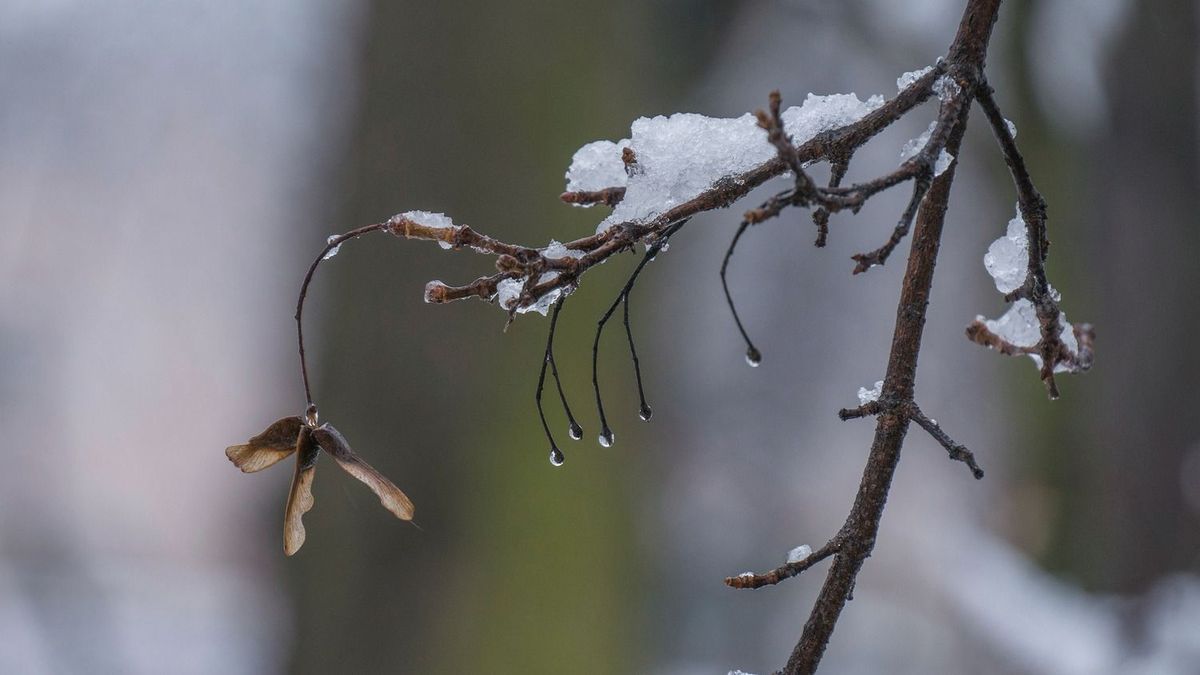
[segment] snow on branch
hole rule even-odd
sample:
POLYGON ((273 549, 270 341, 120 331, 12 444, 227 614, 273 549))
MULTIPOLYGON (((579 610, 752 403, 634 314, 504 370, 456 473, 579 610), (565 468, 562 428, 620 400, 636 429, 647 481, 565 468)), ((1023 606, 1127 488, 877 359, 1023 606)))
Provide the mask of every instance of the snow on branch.
POLYGON ((980 315, 965 330, 969 339, 1007 355, 1028 355, 1034 362, 1051 398, 1058 398, 1059 391, 1054 377, 1055 373, 1078 373, 1088 371, 1093 363, 1094 330, 1090 324, 1071 325, 1059 307, 1060 295, 1047 281, 1045 265, 1050 243, 1047 234, 1045 201, 1034 185, 1015 141, 1016 127, 1001 114, 992 89, 985 80, 978 85, 977 99, 986 116, 1012 176, 1018 199, 1016 216, 1009 222, 1006 234, 991 244, 984 258, 984 263, 997 288, 1013 306, 997 320, 989 320, 980 315))
POLYGON ((374 232, 437 243, 442 250, 469 250, 491 258, 494 271, 457 286, 436 279, 425 284, 424 301, 437 305, 474 297, 498 305, 512 319, 530 311, 549 315, 549 329, 534 399, 555 467, 566 461, 546 418, 542 400, 549 370, 568 421, 568 437, 578 442, 585 434, 568 404, 553 351, 560 312, 586 272, 620 253, 644 248, 643 255, 597 323, 592 350, 592 380, 602 447, 616 442, 601 396, 598 355, 604 328, 620 309, 639 395, 639 418, 651 420, 629 312, 631 294, 647 267, 696 214, 728 207, 771 179, 790 176, 790 184, 743 214, 720 266, 723 289, 752 367, 763 361, 736 311, 726 274, 737 244, 750 229, 792 207, 810 208, 818 248, 827 243, 831 213, 856 212, 875 194, 911 181, 911 197, 880 248, 853 256, 855 275, 884 264, 912 230, 911 248, 900 294, 891 349, 883 379, 859 391, 859 407, 838 412, 842 420, 875 417, 875 435, 853 508, 838 531, 814 552, 808 545, 791 549, 784 565, 761 574, 747 572, 724 580, 731 587, 744 589, 776 584, 831 558, 830 571, 783 673, 814 673, 865 560, 871 555, 909 424, 918 424, 979 479, 984 475, 973 455, 920 410, 915 401, 916 369, 949 197, 972 103, 983 109, 1012 175, 1019 207, 1006 235, 991 245, 984 263, 1011 307, 999 320, 978 319, 967 328, 968 338, 1006 354, 1032 357, 1052 398, 1058 396, 1054 373, 1086 371, 1093 361, 1091 326, 1069 323, 1059 306, 1060 296, 1046 280, 1046 208, 1015 145, 1015 128, 1001 115, 983 71, 1000 0, 966 0, 962 20, 946 56, 932 66, 900 75, 896 97, 809 94, 800 105, 785 108, 779 92, 771 92, 766 109, 731 119, 685 113, 634 120, 628 139, 588 142, 573 155, 561 201, 578 207, 610 206, 591 236, 534 247, 504 242, 439 213, 412 210, 329 238, 304 275, 295 312, 298 349, 307 407, 302 417, 283 418, 247 443, 227 448, 228 458, 245 471, 257 471, 296 453, 297 463, 285 518, 285 553, 294 554, 306 537, 301 518, 313 505, 311 486, 316 459, 322 451, 375 492, 385 507, 400 519, 411 520, 414 508, 403 492, 351 451, 347 440, 329 424, 320 424, 309 380, 302 319, 308 289, 318 267, 338 254, 345 242, 374 232), (928 99, 937 101, 937 113, 925 132, 903 146, 898 167, 869 181, 842 185, 856 150, 928 99), (831 164, 829 183, 818 186, 806 170, 820 160, 831 164))

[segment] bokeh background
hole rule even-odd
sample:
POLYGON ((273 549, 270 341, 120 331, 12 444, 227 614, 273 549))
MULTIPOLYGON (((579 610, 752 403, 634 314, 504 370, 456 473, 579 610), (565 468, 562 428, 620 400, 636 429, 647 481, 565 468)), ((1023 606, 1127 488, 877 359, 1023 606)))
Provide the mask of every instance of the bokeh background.
MULTIPOLYGON (((839 422, 833 413, 883 374, 902 264, 852 278, 849 256, 885 238, 905 195, 873 201, 858 217, 834 216, 830 247, 817 251, 807 214, 797 210, 751 232, 730 269, 734 293, 766 360, 751 370, 720 295, 717 266, 741 208, 696 219, 646 273, 633 302, 654 422, 641 423, 620 330, 609 331, 601 359, 616 447, 598 447, 587 370, 593 324, 635 259, 596 269, 562 315, 557 354, 586 439, 572 444, 553 399, 548 409, 568 463, 551 468, 532 401, 547 320, 527 314, 502 333, 503 313, 477 302, 430 308, 420 300, 426 280, 468 281, 487 269, 487 259, 379 236, 352 242, 316 278, 309 313, 317 401, 361 453, 414 497, 419 528, 396 522, 349 476, 322 464, 304 550, 285 560, 279 530, 290 469, 241 476, 221 452, 302 406, 291 316, 301 272, 328 235, 409 209, 441 211, 490 234, 534 245, 588 234, 602 214, 557 202, 572 151, 589 140, 625 137, 632 118, 684 110, 731 116, 762 106, 773 87, 797 104, 807 92, 894 93, 896 75, 932 63, 951 41, 962 0, 709 0, 520 2, 7 0, 0 4, 0 402, 6 449, 0 480, 0 673, 690 673, 768 672, 784 663, 826 569, 768 590, 736 593, 720 584, 725 575, 775 567, 793 545, 820 545, 843 521, 862 469, 872 425, 839 422)), ((1197 4, 1186 0, 1009 0, 1001 10, 988 73, 1051 208, 1051 275, 1071 319, 1096 323, 1098 363, 1087 376, 1062 378, 1063 399, 1047 401, 1032 365, 971 346, 961 333, 972 318, 1004 311, 980 260, 989 242, 1003 233, 1015 199, 1000 158, 976 114, 962 154, 917 384, 922 407, 976 452, 988 475, 979 483, 918 430, 910 434, 877 547, 829 648, 828 673, 1200 673, 1200 434, 1196 426, 1200 273, 1197 4)), ((935 113, 926 106, 860 152, 850 177, 881 174, 935 113)))

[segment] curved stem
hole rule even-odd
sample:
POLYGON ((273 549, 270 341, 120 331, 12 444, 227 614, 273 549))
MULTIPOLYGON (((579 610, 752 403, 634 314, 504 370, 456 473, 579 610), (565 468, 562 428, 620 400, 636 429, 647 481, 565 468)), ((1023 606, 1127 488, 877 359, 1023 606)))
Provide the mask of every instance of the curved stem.
POLYGON ((387 227, 387 223, 377 223, 358 228, 329 239, 326 245, 316 257, 305 274, 299 293, 296 312, 294 317, 296 322, 298 347, 302 376, 306 400, 306 405, 311 406, 313 402, 307 366, 302 324, 302 315, 308 289, 317 268, 331 250, 335 249, 348 240, 376 230, 382 230, 387 227))
POLYGON ((623 315, 623 322, 628 341, 633 364, 640 405, 639 413, 644 421, 649 421, 652 412, 646 401, 639 359, 637 353, 630 323, 629 298, 631 289, 624 294, 623 315))
POLYGON ((535 393, 535 402, 544 431, 551 447, 552 458, 557 456, 560 464, 562 456, 545 417, 542 399, 547 369, 548 366, 553 369, 553 374, 563 406, 570 423, 570 435, 577 440, 577 431, 579 427, 569 408, 558 374, 553 355, 553 344, 557 326, 558 317, 567 296, 563 295, 555 303, 551 312, 547 343, 535 393))
MULTIPOLYGON (((636 282, 643 269, 662 249, 671 237, 691 219, 687 218, 669 226, 647 250, 613 302, 599 320, 592 350, 593 366, 592 380, 597 404, 598 413, 601 425, 601 435, 608 438, 611 444, 612 431, 608 426, 598 380, 598 355, 600 339, 606 324, 622 301, 627 301, 628 294, 636 282)), ((636 352, 634 352, 635 368, 637 367, 636 352)), ((640 370, 637 370, 640 391, 640 370)), ((642 400, 644 406, 644 396, 642 400)))
POLYGON ((762 358, 760 353, 748 335, 738 313, 727 282, 727 270, 733 254, 740 239, 752 223, 744 219, 740 224, 725 253, 720 270, 720 278, 727 303, 736 325, 747 346, 747 358, 753 365, 762 358))

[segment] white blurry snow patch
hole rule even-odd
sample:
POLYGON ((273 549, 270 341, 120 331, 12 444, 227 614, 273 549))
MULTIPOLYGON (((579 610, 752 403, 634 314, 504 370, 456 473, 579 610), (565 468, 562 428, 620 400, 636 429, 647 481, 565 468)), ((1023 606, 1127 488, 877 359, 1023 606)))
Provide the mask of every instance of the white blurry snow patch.
POLYGON ((952 526, 954 533, 940 530, 935 541, 928 543, 930 559, 940 561, 935 567, 940 599, 957 614, 957 622, 971 633, 987 636, 992 648, 1007 656, 1013 672, 1050 673, 1057 675, 1195 675, 1200 656, 1200 577, 1183 574, 1162 579, 1140 597, 1091 594, 1042 570, 1020 551, 991 535, 960 523, 952 526), (1138 631, 1128 631, 1128 618, 1135 613, 1141 617, 1138 631))
POLYGON ((902 91, 910 86, 919 79, 933 70, 933 66, 928 66, 920 69, 903 73, 896 81, 898 91, 902 91))
MULTIPOLYGON (((438 229, 451 228, 455 226, 452 219, 441 213, 435 213, 417 210, 415 211, 410 211, 400 214, 400 217, 405 218, 419 225, 431 228, 438 229)), ((449 242, 443 241, 438 241, 438 244, 444 249, 449 249, 453 247, 449 242)))
POLYGON ((1006 235, 997 239, 991 243, 984 257, 985 268, 992 277, 998 291, 1007 294, 1021 287, 1027 276, 1029 256, 1026 225, 1018 209, 1016 215, 1008 223, 1006 235))
MULTIPOLYGON (((602 140, 588 143, 575 152, 566 175, 567 183, 567 191, 575 192, 584 191, 596 191, 614 187, 624 187, 628 179, 622 155, 623 149, 631 144, 627 138, 617 142, 602 140)), ((578 204, 587 207, 593 204, 578 204)))
MULTIPOLYGON (((597 233, 622 222, 644 222, 706 191, 723 178, 736 176, 769 161, 776 153, 754 116, 748 113, 736 118, 714 118, 692 113, 679 113, 671 115, 636 119, 631 126, 631 138, 617 142, 599 141, 585 145, 578 151, 567 174, 569 190, 594 189, 623 185, 627 188, 624 198, 598 227, 597 233), (631 176, 625 174, 620 152, 625 146, 634 149, 641 172, 631 176)), ((810 93, 801 106, 792 106, 781 113, 785 130, 798 145, 819 133, 853 123, 884 103, 883 96, 873 96, 864 102, 854 94, 815 95, 810 93)))
POLYGON ((798 563, 806 559, 812 555, 812 548, 808 545, 800 545, 790 550, 787 555, 786 562, 790 564, 794 563, 798 563))
POLYGON ((865 405, 870 402, 877 401, 881 395, 882 391, 883 381, 876 381, 872 389, 868 389, 865 387, 860 387, 857 393, 857 396, 860 402, 860 405, 865 405))
POLYGON ((1015 124, 1010 120, 1006 118, 1004 121, 1009 134, 1014 140, 1017 135, 1017 128, 1015 124))
MULTIPOLYGON (((930 123, 929 127, 919 136, 906 142, 900 153, 901 163, 917 155, 928 143, 937 123, 935 121, 930 123)), ((954 158, 950 153, 942 148, 935 163, 933 175, 938 176, 948 169, 954 158)))
POLYGON ((737 576, 740 578, 751 578, 755 576, 755 572, 746 571, 741 573, 737 576))
MULTIPOLYGON (((336 256, 340 249, 341 244, 339 244, 331 248, 323 255, 322 260, 328 260, 336 256)), ((332 243, 341 235, 330 235, 327 239, 327 245, 332 243)))
POLYGON ((743 670, 732 670, 734 671, 729 671, 727 675, 754 675, 754 674, 742 671, 743 670))

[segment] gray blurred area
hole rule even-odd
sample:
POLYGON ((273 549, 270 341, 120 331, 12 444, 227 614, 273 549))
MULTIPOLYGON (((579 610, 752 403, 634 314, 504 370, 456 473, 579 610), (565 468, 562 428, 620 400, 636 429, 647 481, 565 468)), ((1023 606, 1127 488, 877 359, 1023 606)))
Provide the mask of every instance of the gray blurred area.
MULTIPOLYGON (((633 118, 685 110, 729 117, 762 106, 771 88, 796 104, 809 92, 893 95, 897 75, 933 63, 952 38, 962 1, 685 0, 539 3, 114 1, 12 0, 0 4, 0 414, 9 443, 0 483, 0 673, 701 673, 772 672, 794 646, 826 567, 764 591, 730 591, 723 576, 777 566, 794 545, 821 545, 845 519, 864 464, 872 426, 834 415, 883 374, 903 264, 852 277, 849 256, 883 241, 906 197, 898 192, 833 221, 829 248, 816 250, 808 214, 797 210, 751 230, 730 267, 731 288, 765 361, 749 369, 716 274, 743 205, 695 219, 647 271, 632 300, 653 423, 641 423, 623 335, 610 326, 599 361, 616 447, 600 449, 588 370, 594 323, 636 261, 631 255, 595 270, 563 310, 556 353, 585 441, 572 443, 552 394, 547 411, 568 463, 553 469, 532 401, 548 321, 525 314, 504 333, 504 313, 477 302, 430 308, 420 298, 425 281, 465 282, 489 270, 490 259, 377 235, 349 242, 316 276, 306 317, 320 413, 417 502, 417 527, 395 521, 359 483, 322 462, 304 549, 285 560, 280 528, 290 470, 240 475, 221 451, 303 406, 291 321, 299 278, 328 235, 412 209, 436 211, 509 241, 535 245, 587 235, 604 213, 557 203, 572 152, 588 140, 625 138, 633 118)), ((1200 436, 1191 420, 1200 361, 1193 339, 1200 324, 1197 5, 1181 0, 1011 0, 1003 5, 988 72, 1051 211, 1051 276, 1071 320, 1096 324, 1098 363, 1091 374, 1062 378, 1063 399, 1047 401, 1032 364, 983 351, 961 335, 971 318, 1004 312, 981 258, 1012 216, 1015 194, 978 113, 963 147, 919 370, 918 400, 988 471, 979 483, 918 430, 911 432, 877 545, 830 645, 823 673, 1200 674, 1200 436)), ((936 112, 923 107, 858 154, 850 178, 884 173, 936 112)))

